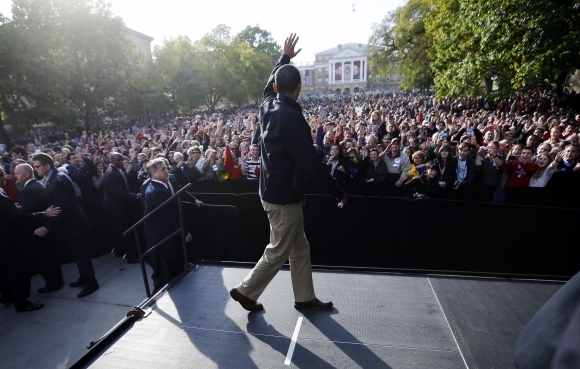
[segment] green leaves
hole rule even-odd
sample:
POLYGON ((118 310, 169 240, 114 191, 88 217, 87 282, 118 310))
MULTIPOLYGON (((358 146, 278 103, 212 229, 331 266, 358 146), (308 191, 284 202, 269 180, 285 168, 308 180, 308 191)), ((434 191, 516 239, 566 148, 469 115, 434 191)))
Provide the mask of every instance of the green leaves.
POLYGON ((482 81, 495 79, 496 95, 506 95, 514 89, 544 83, 556 84, 561 90, 565 76, 580 68, 580 60, 577 56, 580 44, 580 0, 553 1, 501 0, 409 0, 406 4, 388 15, 375 29, 369 42, 373 47, 370 60, 374 69, 388 75, 397 64, 404 75, 401 87, 406 88, 421 87, 419 76, 429 75, 433 77, 434 87, 440 97, 492 93, 492 85, 482 85, 482 81))
POLYGON ((401 89, 429 88, 433 82, 430 51, 432 42, 430 34, 426 32, 424 20, 432 10, 428 2, 424 0, 410 0, 404 7, 400 7, 385 17, 381 23, 374 25, 373 33, 369 41, 370 55, 370 64, 374 71, 384 75, 389 75, 393 73, 401 73, 403 77, 401 84, 401 89))
POLYGON ((126 109, 122 104, 138 63, 130 48, 130 44, 124 35, 124 26, 121 19, 112 16, 109 6, 100 0, 13 0, 13 21, 3 24, 1 32, 11 36, 9 62, 5 63, 7 72, 17 84, 7 83, 6 74, 0 74, 0 94, 4 94, 5 98, 1 108, 5 115, 15 103, 21 107, 17 128, 42 121, 71 125, 80 117, 89 131, 92 125, 98 125, 107 114, 113 116, 126 109))
POLYGON ((156 59, 153 68, 161 78, 157 81, 162 87, 163 93, 170 103, 172 111, 190 111, 204 105, 213 112, 219 104, 228 103, 238 106, 246 104, 251 100, 257 100, 261 97, 269 74, 274 64, 272 60, 275 53, 280 56, 279 47, 273 42, 269 33, 256 27, 248 27, 235 37, 231 37, 229 26, 219 25, 195 43, 184 37, 178 37, 177 39, 165 40, 163 46, 157 47, 154 52, 156 59))

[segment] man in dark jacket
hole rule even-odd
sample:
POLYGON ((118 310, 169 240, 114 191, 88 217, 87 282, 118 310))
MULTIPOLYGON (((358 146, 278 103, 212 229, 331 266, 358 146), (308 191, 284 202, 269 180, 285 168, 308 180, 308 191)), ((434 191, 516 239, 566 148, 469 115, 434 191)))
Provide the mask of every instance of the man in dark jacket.
POLYGON ((346 201, 346 196, 335 179, 331 176, 328 168, 320 159, 319 155, 313 145, 310 129, 297 102, 301 87, 301 77, 299 71, 288 62, 300 52, 294 50, 298 38, 292 33, 285 41, 284 52, 271 75, 265 89, 264 100, 260 110, 260 117, 262 137, 261 146, 261 154, 260 195, 270 223, 270 243, 266 248, 262 257, 254 268, 238 286, 230 291, 231 297, 240 303, 243 308, 250 311, 262 310, 264 306, 256 301, 287 259, 289 259, 296 309, 309 308, 328 309, 333 307, 332 301, 322 301, 316 298, 313 286, 309 244, 305 236, 302 209, 304 198, 304 177, 318 182, 339 201, 339 208, 343 207, 346 201))
POLYGON ((136 205, 140 195, 129 192, 128 182, 124 172, 123 157, 120 153, 112 153, 110 157, 111 164, 104 175, 103 184, 105 191, 103 201, 103 214, 108 218, 111 227, 115 251, 116 256, 126 255, 128 263, 138 263, 138 257, 136 251, 132 246, 131 241, 132 238, 124 238, 122 233, 130 227, 131 210, 136 205))
POLYGON ((43 226, 35 230, 34 234, 43 238, 48 232, 53 232, 55 239, 62 244, 66 244, 79 269, 80 277, 77 281, 70 284, 71 287, 84 287, 77 297, 82 298, 91 294, 99 289, 89 252, 86 247, 86 235, 90 228, 90 224, 77 200, 72 181, 67 175, 55 169, 53 160, 49 155, 43 153, 33 156, 34 168, 39 175, 47 177, 46 194, 47 204, 61 207, 62 214, 58 217, 48 219, 43 226))
MULTIPOLYGON (((51 207, 44 212, 39 212, 30 214, 21 213, 2 188, 0 188, 0 233, 2 237, 0 244, 0 269, 2 284, 2 296, 0 300, 4 303, 14 301, 15 309, 19 312, 32 311, 42 309, 45 305, 31 303, 28 299, 30 295, 30 277, 28 248, 29 232, 26 228, 27 223, 38 221, 46 217, 56 216, 60 213, 60 209, 51 207)), ((4 184, 4 168, 0 166, 0 186, 4 184)))
MULTIPOLYGON (((147 168, 150 179, 144 183, 141 189, 144 202, 145 213, 148 214, 156 209, 173 195, 181 189, 175 178, 170 178, 165 158, 157 158, 150 161, 147 168)), ((154 270, 154 292, 179 275, 183 270, 184 261, 181 246, 181 239, 175 236, 155 252, 153 257, 149 258, 154 270)), ((180 227, 180 220, 177 200, 160 210, 144 223, 149 247, 156 245, 180 227)), ((186 199, 192 200, 197 207, 201 207, 203 203, 185 190, 183 194, 186 199)), ((191 242, 192 236, 188 233, 185 242, 191 242)))
MULTIPOLYGON (((43 224, 43 220, 28 223, 26 227, 27 231, 32 238, 33 254, 35 260, 39 267, 39 272, 46 283, 45 287, 39 289, 38 293, 45 293, 58 290, 64 285, 61 268, 56 256, 56 251, 53 238, 50 234, 44 237, 33 236, 33 231, 43 224)), ((19 203, 20 210, 25 213, 31 213, 42 212, 46 207, 46 200, 45 187, 34 178, 34 169, 28 164, 20 164, 14 168, 14 176, 18 183, 22 183, 22 187, 19 203)))
POLYGON ((81 160, 75 152, 72 152, 66 155, 66 159, 68 164, 67 168, 67 172, 72 181, 74 181, 78 186, 83 196, 90 195, 96 193, 96 189, 92 181, 91 177, 91 173, 94 168, 94 163, 88 158, 84 158, 83 163, 85 164, 81 164, 81 160))

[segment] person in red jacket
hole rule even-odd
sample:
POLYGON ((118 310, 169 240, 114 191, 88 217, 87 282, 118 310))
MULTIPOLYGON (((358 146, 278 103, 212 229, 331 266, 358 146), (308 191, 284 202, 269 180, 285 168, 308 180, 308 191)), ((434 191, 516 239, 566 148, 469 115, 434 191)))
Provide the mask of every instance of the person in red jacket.
POLYGON ((16 181, 13 177, 13 173, 15 166, 16 168, 16 164, 13 160, 10 170, 10 175, 5 175, 5 180, 1 188, 5 190, 10 199, 15 203, 19 202, 20 195, 20 191, 17 186, 16 181))
POLYGON ((232 151, 229 145, 234 146, 234 149, 237 149, 237 144, 233 143, 226 145, 225 150, 224 166, 228 174, 228 179, 238 180, 245 179, 241 171, 239 163, 237 158, 232 151))
POLYGON ((518 160, 508 161, 505 166, 505 172, 510 174, 506 187, 528 187, 530 179, 538 168, 536 164, 531 161, 533 154, 533 148, 527 147, 522 150, 518 160))

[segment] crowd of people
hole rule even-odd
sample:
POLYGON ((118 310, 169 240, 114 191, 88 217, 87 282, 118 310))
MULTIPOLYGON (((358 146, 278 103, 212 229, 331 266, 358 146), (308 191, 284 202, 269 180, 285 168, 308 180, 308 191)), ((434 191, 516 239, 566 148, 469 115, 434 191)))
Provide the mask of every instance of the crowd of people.
MULTIPOLYGON (((538 88, 525 92, 518 92, 495 105, 483 98, 460 98, 445 102, 429 94, 400 93, 387 95, 366 94, 328 97, 305 96, 298 99, 320 159, 339 183, 358 182, 365 186, 391 189, 394 194, 411 198, 447 198, 467 187, 481 185, 494 187, 493 202, 506 202, 506 189, 521 187, 553 187, 565 196, 580 185, 579 135, 580 121, 577 96, 574 92, 559 97, 551 91, 538 88)), ((252 105, 239 109, 223 109, 213 113, 198 111, 189 115, 124 118, 104 123, 98 132, 47 126, 36 128, 11 143, 0 144, 3 165, 0 169, 2 196, 10 199, 14 207, 8 216, 15 217, 14 209, 18 209, 24 223, 32 221, 23 214, 37 214, 55 203, 40 202, 33 209, 22 205, 29 200, 22 192, 33 179, 48 190, 53 172, 74 191, 74 197, 105 193, 104 210, 112 220, 111 227, 119 238, 128 225, 121 209, 135 207, 150 181, 163 177, 158 171, 166 167, 175 184, 165 187, 171 192, 188 183, 203 181, 254 181, 260 179, 261 167, 259 105, 252 105)), ((83 297, 99 288, 86 254, 74 254, 81 276, 72 286, 85 287, 78 297, 83 297)), ((53 263, 46 266, 47 284, 42 293, 60 288, 64 283, 53 263)), ((48 230, 35 218, 36 229, 25 224, 17 230, 43 237, 48 230)), ((127 255, 128 262, 135 262, 138 255, 118 243, 115 252, 119 255, 127 255)), ((65 235, 61 234, 74 252, 73 242, 83 234, 65 235)), ((74 221, 83 220, 77 228, 82 231, 89 227, 78 213, 74 221)), ((35 309, 23 301, 16 310, 35 309)), ((59 213, 53 209, 44 214, 58 219, 59 213)), ((78 204, 70 197, 65 203, 77 209, 78 204)), ((2 265, 2 283, 8 268, 2 265)), ((9 296, 3 287, 2 302, 9 296)), ((63 209, 63 213, 71 214, 69 209, 63 209)), ((50 219, 45 222, 63 223, 50 219)))
MULTIPOLYGON (((450 193, 462 187, 479 184, 496 187, 496 202, 506 201, 502 190, 509 187, 575 187, 580 176, 578 162, 578 133, 580 117, 575 108, 577 101, 575 93, 560 98, 546 90, 537 89, 526 93, 518 93, 492 107, 485 99, 471 98, 441 101, 430 95, 412 94, 344 96, 340 97, 304 97, 299 100, 311 130, 313 143, 333 175, 339 182, 358 181, 373 186, 393 187, 401 196, 436 197, 439 191, 450 193)), ((241 109, 230 109, 211 114, 201 112, 189 116, 124 119, 104 125, 104 130, 97 132, 53 130, 49 127, 38 128, 19 140, 20 144, 4 150, 2 157, 7 175, 4 188, 14 202, 18 203, 21 186, 14 178, 14 169, 18 164, 31 163, 32 156, 42 152, 52 157, 57 169, 67 174, 74 181, 76 194, 82 196, 103 192, 102 180, 110 164, 110 154, 116 152, 123 156, 123 170, 131 192, 136 193, 147 178, 147 162, 161 156, 168 160, 171 172, 181 184, 204 181, 258 180, 260 173, 260 127, 256 105, 241 109)))

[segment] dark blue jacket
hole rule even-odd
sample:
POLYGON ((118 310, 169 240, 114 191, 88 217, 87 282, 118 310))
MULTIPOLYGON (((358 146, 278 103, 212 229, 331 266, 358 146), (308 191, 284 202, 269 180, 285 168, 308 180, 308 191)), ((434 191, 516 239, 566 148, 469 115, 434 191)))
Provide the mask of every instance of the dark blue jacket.
POLYGON ((129 214, 128 210, 131 205, 135 204, 134 200, 137 200, 137 195, 129 192, 128 181, 124 178, 125 174, 120 172, 118 168, 110 165, 104 176, 102 186, 103 184, 105 192, 103 199, 103 215, 116 218, 126 218, 129 214))
POLYGON ((65 174, 53 169, 48 178, 46 188, 46 195, 47 207, 53 205, 61 208, 61 215, 50 218, 43 225, 53 233, 60 241, 84 235, 90 228, 90 224, 79 204, 77 200, 72 180, 65 174))
POLYGON ((21 191, 19 203, 23 208, 23 212, 27 213, 42 212, 47 208, 46 203, 45 193, 46 189, 42 184, 35 179, 33 179, 25 185, 21 191))
POLYGON ((94 194, 96 193, 96 189, 92 181, 91 172, 94 167, 94 163, 89 159, 84 159, 84 165, 78 168, 68 165, 67 170, 69 176, 78 186, 83 196, 94 194))
POLYGON ((261 154, 260 195, 263 200, 270 203, 282 205, 300 203, 304 198, 304 178, 318 182, 339 201, 346 196, 337 182, 330 174, 328 167, 321 161, 318 153, 314 147, 310 129, 302 113, 302 109, 298 103, 283 94, 276 94, 273 88, 275 73, 281 66, 289 63, 290 59, 287 55, 283 55, 278 62, 270 77, 264 92, 264 101, 260 109, 260 120, 262 136, 261 147, 261 154))

